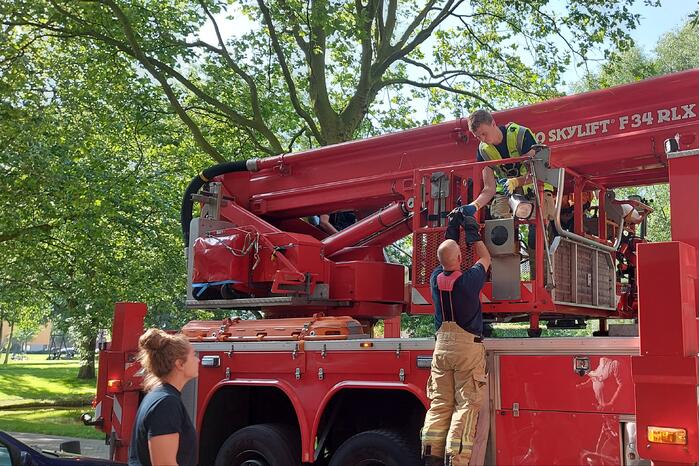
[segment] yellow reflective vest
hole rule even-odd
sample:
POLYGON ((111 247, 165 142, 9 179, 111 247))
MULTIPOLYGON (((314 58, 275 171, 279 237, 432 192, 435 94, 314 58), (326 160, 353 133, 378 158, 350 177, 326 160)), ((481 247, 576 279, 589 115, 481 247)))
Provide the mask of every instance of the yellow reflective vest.
MULTIPOLYGON (((534 140, 534 134, 526 127, 510 122, 506 127, 506 145, 510 158, 516 158, 522 156, 522 148, 525 136, 529 132, 534 140)), ((508 170, 502 165, 492 167, 497 179, 518 177, 527 175, 528 171, 526 165, 522 163, 516 163, 513 170, 508 170)), ((483 160, 500 160, 503 158, 497 148, 493 145, 481 142, 478 149, 483 160)), ((502 194, 504 190, 503 186, 497 183, 496 187, 497 193, 502 194)), ((553 191, 553 186, 545 182, 544 190, 553 191)), ((523 190, 533 189, 533 184, 524 185, 523 190)))

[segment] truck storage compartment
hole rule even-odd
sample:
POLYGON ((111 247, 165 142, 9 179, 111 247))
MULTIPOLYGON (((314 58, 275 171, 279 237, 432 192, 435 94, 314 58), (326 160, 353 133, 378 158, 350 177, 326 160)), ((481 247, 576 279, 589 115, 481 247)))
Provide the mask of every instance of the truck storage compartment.
POLYGON ((553 301, 557 304, 574 305, 614 310, 616 306, 615 283, 615 267, 610 253, 602 250, 561 237, 556 237, 552 244, 553 258, 554 279, 556 286, 553 291, 553 301))

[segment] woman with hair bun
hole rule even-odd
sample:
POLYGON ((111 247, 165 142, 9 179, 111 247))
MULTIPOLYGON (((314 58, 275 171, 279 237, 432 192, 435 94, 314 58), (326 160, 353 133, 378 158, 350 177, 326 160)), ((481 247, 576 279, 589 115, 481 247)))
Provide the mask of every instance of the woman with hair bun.
POLYGON ((181 399, 181 390, 186 383, 198 375, 199 360, 194 351, 193 347, 183 334, 171 335, 161 330, 152 328, 140 337, 138 359, 145 372, 144 389, 147 393, 138 409, 130 446, 128 465, 133 466, 160 466, 169 465, 188 466, 197 464, 196 431, 181 399))

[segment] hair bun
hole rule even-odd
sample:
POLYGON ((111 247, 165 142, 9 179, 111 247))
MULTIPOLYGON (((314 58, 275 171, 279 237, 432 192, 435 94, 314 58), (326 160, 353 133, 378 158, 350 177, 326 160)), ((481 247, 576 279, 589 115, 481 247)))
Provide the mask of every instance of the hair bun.
POLYGON ((163 382, 163 378, 173 371, 176 361, 180 360, 184 361, 187 360, 192 349, 191 345, 187 338, 182 334, 172 335, 160 329, 152 328, 147 330, 139 339, 139 346, 140 350, 137 359, 145 371, 143 386, 147 392, 156 385, 163 382))
POLYGON ((163 331, 159 329, 151 328, 144 334, 140 337, 139 342, 139 346, 145 350, 151 352, 160 350, 167 344, 168 340, 168 334, 163 331))

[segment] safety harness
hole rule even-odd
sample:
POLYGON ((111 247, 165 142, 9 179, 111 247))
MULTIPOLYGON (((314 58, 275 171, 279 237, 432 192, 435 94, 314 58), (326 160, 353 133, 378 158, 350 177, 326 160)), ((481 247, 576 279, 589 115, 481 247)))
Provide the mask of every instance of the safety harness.
POLYGON ((444 271, 437 276, 437 284, 440 296, 440 300, 443 322, 448 321, 456 321, 452 296, 452 293, 455 283, 463 273, 460 271, 453 271, 450 275, 446 275, 444 271), (449 313, 450 317, 449 318, 445 308, 443 296, 446 293, 450 306, 449 313))

